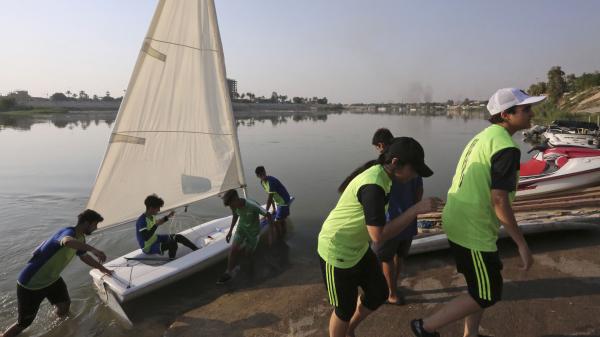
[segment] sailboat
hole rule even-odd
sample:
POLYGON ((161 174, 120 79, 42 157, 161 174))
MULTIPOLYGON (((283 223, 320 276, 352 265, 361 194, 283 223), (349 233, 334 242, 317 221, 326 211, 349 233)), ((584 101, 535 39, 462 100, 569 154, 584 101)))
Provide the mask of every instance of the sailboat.
MULTIPOLYGON (((98 211, 105 219, 98 227, 104 229, 129 223, 144 212, 143 201, 148 194, 157 193, 165 200, 164 210, 175 209, 219 194, 227 190, 245 187, 245 182, 235 124, 226 79, 224 57, 213 0, 161 0, 158 4, 149 29, 145 37, 123 101, 120 107, 104 159, 100 167, 87 207, 98 211)), ((225 217, 201 224, 180 233, 202 248, 194 252, 184 247, 179 248, 176 259, 171 261, 160 256, 146 255, 139 249, 104 264, 108 268, 114 270, 114 275, 103 275, 98 269, 90 272, 101 299, 111 306, 131 300, 203 269, 225 257, 229 247, 225 239, 232 217, 225 217)))

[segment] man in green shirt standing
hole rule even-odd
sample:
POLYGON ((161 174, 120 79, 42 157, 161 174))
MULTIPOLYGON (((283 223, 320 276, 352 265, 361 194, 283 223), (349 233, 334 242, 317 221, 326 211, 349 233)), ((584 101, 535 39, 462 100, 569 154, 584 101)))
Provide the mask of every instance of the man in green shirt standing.
POLYGON ((529 269, 533 262, 532 254, 518 226, 511 205, 514 198, 519 178, 520 150, 511 136, 518 131, 529 128, 533 114, 530 106, 544 100, 544 96, 531 97, 521 90, 513 88, 504 88, 497 91, 490 99, 487 107, 491 115, 489 121, 493 124, 478 134, 468 143, 461 156, 448 195, 442 218, 443 226, 456 262, 457 271, 463 274, 467 283, 468 293, 459 296, 443 306, 439 311, 429 317, 411 321, 411 328, 415 336, 422 337, 439 336, 436 330, 465 317, 464 337, 479 337, 479 325, 485 309, 491 306, 501 299, 503 281, 501 273, 502 267, 496 245, 501 224, 516 244, 525 270, 529 269))

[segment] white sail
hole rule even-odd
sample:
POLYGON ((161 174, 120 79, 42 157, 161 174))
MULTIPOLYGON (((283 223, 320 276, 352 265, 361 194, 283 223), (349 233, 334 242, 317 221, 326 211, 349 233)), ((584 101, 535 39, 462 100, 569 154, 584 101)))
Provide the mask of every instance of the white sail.
POLYGON ((222 47, 213 0, 161 0, 158 5, 147 35, 144 41, 125 96, 120 108, 108 146, 87 206, 103 215, 105 221, 98 227, 105 228, 132 220, 144 211, 143 201, 148 194, 157 193, 165 200, 164 209, 179 207, 217 194, 225 190, 244 186, 244 179, 232 109, 228 91, 222 47))

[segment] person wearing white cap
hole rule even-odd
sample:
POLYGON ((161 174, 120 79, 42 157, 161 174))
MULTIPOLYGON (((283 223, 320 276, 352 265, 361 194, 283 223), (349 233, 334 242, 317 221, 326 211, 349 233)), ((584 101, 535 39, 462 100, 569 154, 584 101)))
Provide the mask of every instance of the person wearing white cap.
POLYGON ((464 330, 464 337, 479 337, 479 325, 485 309, 501 299, 503 279, 501 274, 502 266, 498 253, 496 243, 501 224, 516 244, 525 270, 529 269, 533 262, 532 254, 519 228, 510 204, 514 198, 519 177, 520 150, 511 137, 517 131, 529 128, 533 114, 531 106, 544 100, 544 96, 529 96, 523 91, 512 87, 497 90, 490 99, 487 107, 491 115, 489 119, 492 125, 480 132, 468 143, 461 156, 448 194, 442 217, 443 228, 447 236, 456 264, 457 271, 463 274, 466 280, 468 293, 459 296, 447 303, 434 314, 426 318, 411 321, 411 329, 417 337, 441 336, 436 330, 465 317, 464 330))

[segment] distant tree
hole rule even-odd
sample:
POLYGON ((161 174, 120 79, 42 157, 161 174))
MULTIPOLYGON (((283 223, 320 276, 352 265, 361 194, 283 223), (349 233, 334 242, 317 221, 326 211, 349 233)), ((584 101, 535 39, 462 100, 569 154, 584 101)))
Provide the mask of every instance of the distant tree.
POLYGON ((240 97, 241 99, 245 99, 246 94, 244 93, 242 93, 240 97))
POLYGON ((447 99, 446 105, 448 106, 452 106, 454 105, 454 101, 450 99, 448 101, 447 99))
POLYGON ((566 81, 564 77, 565 73, 562 70, 560 66, 553 66, 548 72, 548 77, 547 92, 549 99, 552 103, 557 103, 567 89, 567 85, 566 81))
POLYGON ((535 84, 533 84, 529 87, 528 92, 531 95, 541 95, 546 93, 547 91, 547 86, 545 82, 539 82, 535 84))
POLYGON ((73 99, 77 99, 77 94, 73 93, 72 96, 73 99))
POLYGON ((273 103, 278 103, 279 99, 279 97, 277 93, 278 92, 273 91, 271 97, 270 102, 273 103))
POLYGON ((67 101, 68 99, 68 98, 65 94, 57 92, 50 96, 50 100, 53 101, 67 101))
POLYGON ((81 90, 79 93, 79 100, 85 100, 85 101, 89 100, 89 96, 85 91, 81 90))
POLYGON ((6 111, 16 106, 16 99, 12 97, 3 97, 1 98, 0 99, 0 111, 6 111))
POLYGON ((99 99, 99 97, 95 94, 94 93, 92 100, 94 101, 98 101, 99 99))
POLYGON ((280 95, 279 98, 280 103, 285 103, 288 97, 287 95, 280 95))
POLYGON ((305 102, 304 98, 300 97, 296 97, 298 96, 292 98, 292 102, 296 104, 301 104, 305 102))
POLYGON ((327 104, 328 102, 327 98, 326 97, 322 97, 324 98, 317 99, 317 103, 320 104, 327 104))
POLYGON ((467 98, 466 97, 462 103, 463 106, 468 106, 470 104, 470 100, 467 98))
POLYGON ((566 76, 565 81, 566 79, 567 89, 569 91, 575 91, 575 82, 577 78, 575 74, 570 74, 566 76))
POLYGON ((105 101, 105 102, 109 101, 113 101, 114 100, 113 96, 112 98, 109 91, 107 91, 104 97, 101 98, 101 101, 105 101))
POLYGON ((66 96, 66 97, 70 97, 72 93, 70 92, 72 91, 68 90, 65 92, 66 96))
POLYGON ((575 78, 573 86, 575 91, 579 92, 590 88, 596 86, 600 86, 600 73, 597 71, 593 73, 584 73, 580 76, 575 78))

